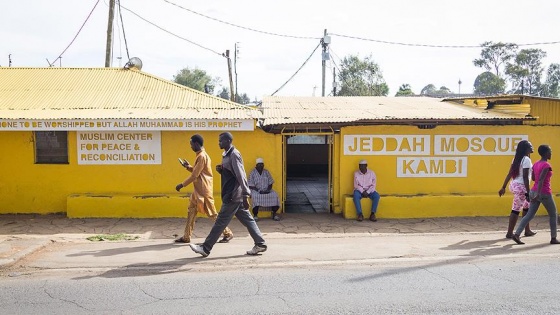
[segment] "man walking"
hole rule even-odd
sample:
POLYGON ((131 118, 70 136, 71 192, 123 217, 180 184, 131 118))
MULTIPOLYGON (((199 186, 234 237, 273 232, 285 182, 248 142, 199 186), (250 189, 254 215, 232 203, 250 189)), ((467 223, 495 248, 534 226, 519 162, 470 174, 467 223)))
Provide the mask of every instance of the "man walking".
POLYGON ((222 157, 222 164, 216 166, 217 172, 221 174, 221 188, 222 206, 215 222, 209 234, 202 245, 189 244, 192 250, 204 257, 208 256, 223 230, 231 221, 234 215, 247 229, 255 244, 253 248, 245 253, 249 255, 256 255, 267 250, 267 246, 261 232, 249 211, 249 204, 248 199, 250 195, 250 191, 248 185, 242 157, 239 151, 232 145, 233 137, 231 133, 226 132, 219 135, 219 147, 224 150, 222 157))
MULTIPOLYGON (((191 195, 188 210, 187 220, 183 236, 174 241, 178 243, 190 243, 190 239, 193 231, 197 212, 203 213, 215 221, 217 216, 217 212, 215 207, 213 195, 213 176, 211 166, 211 160, 209 156, 206 152, 203 146, 204 141, 202 136, 196 134, 191 137, 190 142, 191 149, 196 153, 196 159, 193 167, 187 160, 182 166, 192 173, 186 180, 176 186, 176 190, 179 191, 184 187, 192 183, 194 190, 191 195)), ((224 243, 229 242, 233 237, 232 231, 226 226, 219 233, 223 232, 223 239, 219 242, 224 243)))

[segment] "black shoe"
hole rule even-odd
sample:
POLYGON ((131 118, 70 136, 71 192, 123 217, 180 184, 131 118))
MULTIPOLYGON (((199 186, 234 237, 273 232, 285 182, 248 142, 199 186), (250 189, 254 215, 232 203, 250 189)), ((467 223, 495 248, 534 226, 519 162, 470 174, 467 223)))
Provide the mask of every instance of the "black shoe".
POLYGON ((520 235, 514 234, 512 238, 517 244, 526 244, 520 240, 520 235))
POLYGON ((220 241, 219 239, 218 243, 228 243, 233 237, 233 235, 229 235, 231 236, 224 236, 220 241))
POLYGON ((185 237, 181 237, 176 239, 173 241, 176 243, 190 243, 190 240, 183 238, 185 237))
POLYGON ((363 215, 361 214, 359 214, 357 218, 357 221, 361 221, 359 222, 363 221, 363 215))
POLYGON ((370 221, 376 222, 377 220, 375 213, 372 213, 369 218, 370 221))

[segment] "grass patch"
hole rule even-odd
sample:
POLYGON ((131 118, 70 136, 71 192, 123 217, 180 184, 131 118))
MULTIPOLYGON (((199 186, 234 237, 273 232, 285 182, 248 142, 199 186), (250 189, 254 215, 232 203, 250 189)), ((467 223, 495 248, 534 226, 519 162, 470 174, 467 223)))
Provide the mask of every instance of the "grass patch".
POLYGON ((92 236, 87 238, 87 240, 92 241, 120 241, 124 240, 128 241, 131 240, 135 240, 139 238, 139 236, 132 236, 127 234, 121 233, 117 233, 119 234, 103 234, 92 236))

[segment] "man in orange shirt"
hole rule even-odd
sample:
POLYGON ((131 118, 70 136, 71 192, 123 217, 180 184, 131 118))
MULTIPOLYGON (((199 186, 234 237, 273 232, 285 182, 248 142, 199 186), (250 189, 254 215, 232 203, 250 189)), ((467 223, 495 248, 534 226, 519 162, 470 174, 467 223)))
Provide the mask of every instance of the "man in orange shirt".
MULTIPOLYGON (((182 243, 190 243, 190 239, 193 231, 197 212, 203 213, 215 221, 217 217, 217 213, 214 202, 213 193, 213 177, 210 158, 203 146, 203 137, 197 134, 191 136, 190 143, 191 148, 196 154, 196 159, 193 167, 187 160, 182 166, 192 173, 186 180, 176 186, 176 190, 179 191, 184 187, 192 183, 194 189, 190 199, 190 203, 188 207, 188 213, 187 220, 183 236, 175 240, 175 242, 182 243)), ((228 243, 233 237, 232 231, 226 226, 223 232, 223 237, 220 243, 228 243)))

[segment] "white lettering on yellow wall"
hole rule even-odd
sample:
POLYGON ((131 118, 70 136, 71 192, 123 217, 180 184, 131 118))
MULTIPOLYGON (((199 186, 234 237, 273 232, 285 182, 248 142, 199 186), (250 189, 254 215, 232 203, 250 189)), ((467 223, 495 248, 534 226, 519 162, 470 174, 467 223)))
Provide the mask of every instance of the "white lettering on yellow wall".
POLYGON ((430 143, 430 135, 344 135, 344 155, 429 155, 431 150, 430 143))
POLYGON ((78 164, 161 164, 161 133, 158 131, 150 131, 132 132, 77 132, 78 144, 78 164))
POLYGON ((528 140, 528 135, 434 135, 434 155, 510 155, 514 154, 518 143, 522 140, 528 140))
POLYGON ((467 157, 397 157, 397 177, 467 177, 467 157))

